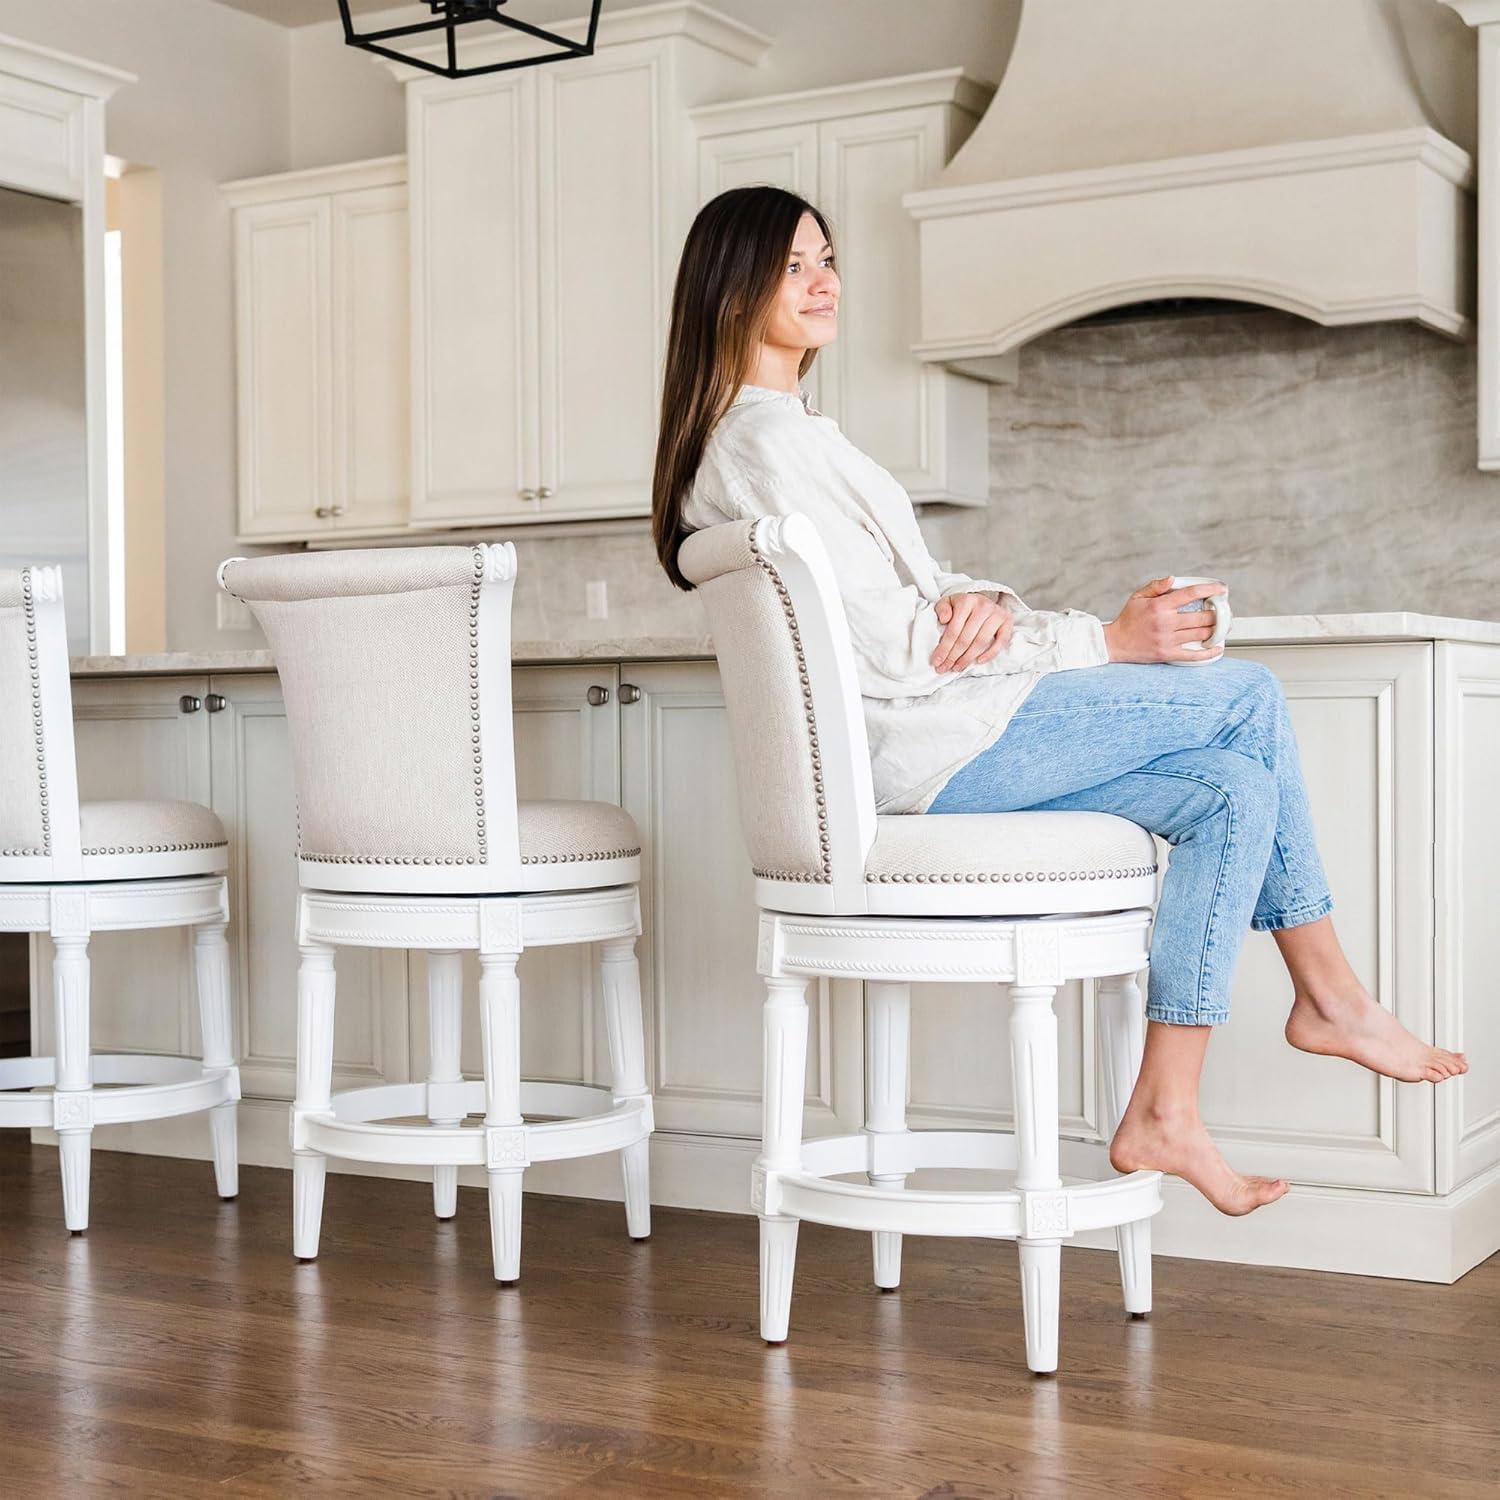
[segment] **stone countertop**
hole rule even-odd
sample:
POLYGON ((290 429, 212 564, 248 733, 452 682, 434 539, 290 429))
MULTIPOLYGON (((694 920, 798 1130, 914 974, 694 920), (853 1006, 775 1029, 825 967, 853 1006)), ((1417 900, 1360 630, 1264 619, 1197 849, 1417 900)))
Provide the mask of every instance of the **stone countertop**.
MULTIPOLYGON (((1235 617, 1230 645, 1313 644, 1371 641, 1464 641, 1500 645, 1500 623, 1401 612, 1235 617)), ((522 665, 639 661, 700 660, 713 658, 712 640, 707 634, 691 636, 608 637, 513 641, 513 661, 522 665)), ((268 650, 212 651, 73 657, 70 664, 74 676, 146 675, 263 672, 275 669, 268 650)))

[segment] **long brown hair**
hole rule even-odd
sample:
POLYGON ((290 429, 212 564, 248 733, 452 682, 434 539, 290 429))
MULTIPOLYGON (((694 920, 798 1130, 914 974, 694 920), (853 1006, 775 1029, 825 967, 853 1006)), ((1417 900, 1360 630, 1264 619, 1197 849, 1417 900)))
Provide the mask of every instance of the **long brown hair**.
MULTIPOLYGON (((680 518, 709 437, 747 377, 766 329, 801 215, 811 212, 831 246, 834 237, 822 213, 796 194, 770 185, 754 185, 727 190, 703 205, 686 236, 674 288, 653 479, 653 533, 661 565, 678 589, 692 589, 677 565, 677 551, 685 534, 680 518)), ((818 350, 809 347, 799 365, 799 379, 812 366, 818 350)))

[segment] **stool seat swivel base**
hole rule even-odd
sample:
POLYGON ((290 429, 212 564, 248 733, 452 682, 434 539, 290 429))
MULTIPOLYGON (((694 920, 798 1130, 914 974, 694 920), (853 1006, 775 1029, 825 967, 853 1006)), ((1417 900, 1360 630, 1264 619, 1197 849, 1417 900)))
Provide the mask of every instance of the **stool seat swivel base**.
POLYGON ((765 981, 765 1128, 762 1154, 752 1169, 751 1200, 761 1225, 761 1334, 770 1345, 787 1339, 798 1223, 803 1220, 871 1232, 875 1283, 884 1292, 899 1287, 903 1234, 1016 1239, 1018 1244, 1028 1367, 1040 1375, 1057 1369, 1061 1244, 1080 1231, 1115 1228, 1126 1312, 1144 1317, 1151 1306, 1150 1217, 1162 1208, 1159 1171, 1113 1172, 1104 1143, 1062 1142, 1058 1135, 1057 1025, 1052 1000, 1063 977, 1094 979, 1101 1050, 1104 1128, 1112 1135, 1133 1087, 1143 1028, 1141 998, 1133 973, 1144 962, 1150 912, 1143 910, 1091 916, 978 920, 821 917, 762 913, 760 950, 765 981), (1011 990, 1010 1056, 1016 1113, 1015 1133, 908 1129, 905 1118, 910 1026, 911 981, 991 981, 1011 990), (862 1133, 801 1139, 806 1054, 808 980, 821 973, 866 980, 867 1125, 862 1133), (906 1179, 918 1170, 958 1168, 1013 1174, 1013 1186, 971 1191, 909 1189, 906 1179), (865 1184, 835 1179, 865 1173, 865 1184))
POLYGON ((645 1081, 638 974, 633 946, 640 924, 636 886, 509 897, 406 897, 307 891, 300 900, 298 1093, 291 1114, 294 1185, 293 1254, 305 1263, 318 1255, 327 1158, 432 1167, 435 1215, 442 1220, 455 1216, 458 1167, 473 1166, 487 1173, 495 1278, 505 1287, 519 1280, 522 1177, 530 1164, 607 1152, 621 1153, 628 1233, 639 1242, 650 1236, 648 1155, 654 1113, 645 1081), (426 1081, 331 1091, 335 946, 401 946, 427 949, 433 1076, 426 1081), (615 1082, 614 1087, 520 1080, 518 957, 527 946, 597 942, 615 1082), (459 1071, 462 993, 462 951, 478 951, 485 1079, 466 1080, 459 1071), (472 1114, 484 1117, 477 1127, 462 1123, 472 1114), (393 1123, 415 1116, 425 1124, 393 1123))

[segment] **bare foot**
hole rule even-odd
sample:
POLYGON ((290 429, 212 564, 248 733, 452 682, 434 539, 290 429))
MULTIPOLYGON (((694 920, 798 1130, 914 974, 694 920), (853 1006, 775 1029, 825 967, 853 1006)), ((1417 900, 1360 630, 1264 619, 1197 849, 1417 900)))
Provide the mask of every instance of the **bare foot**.
POLYGON ((1431 1046, 1415 1037, 1391 1014, 1362 992, 1353 1000, 1314 999, 1310 994, 1298 993, 1285 1026, 1285 1038, 1294 1047, 1311 1053, 1343 1057, 1399 1081, 1441 1081, 1468 1071, 1465 1055, 1431 1046))
POLYGON ((1151 1168, 1178 1176, 1196 1188, 1221 1212, 1234 1216, 1244 1215, 1285 1195, 1289 1186, 1285 1179, 1243 1175, 1234 1171, 1223 1157, 1196 1113, 1163 1113, 1147 1108, 1138 1108, 1133 1100, 1111 1142, 1109 1153, 1110 1164, 1120 1173, 1151 1168))

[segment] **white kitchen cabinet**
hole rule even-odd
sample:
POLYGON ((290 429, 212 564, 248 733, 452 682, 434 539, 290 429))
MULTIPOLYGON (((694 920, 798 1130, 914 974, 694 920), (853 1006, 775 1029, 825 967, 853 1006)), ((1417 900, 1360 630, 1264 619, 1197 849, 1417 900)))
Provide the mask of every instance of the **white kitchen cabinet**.
MULTIPOLYGON (((1287 693, 1343 943, 1374 994, 1420 1036, 1470 1052, 1471 1073, 1442 1086, 1393 1084, 1344 1061, 1296 1053, 1280 1035, 1292 994, 1270 934, 1246 935, 1227 1022, 1213 1038, 1203 1085, 1202 1115, 1236 1168, 1291 1177, 1292 1195, 1251 1220, 1228 1220, 1173 1178, 1155 1232, 1159 1252, 1449 1281, 1500 1246, 1500 1028, 1487 997, 1500 954, 1492 908, 1500 813, 1492 769, 1500 760, 1500 645, 1421 637, 1419 616, 1375 639, 1233 646, 1231 653, 1270 665, 1287 693)), ((641 962, 650 1078, 656 1101, 653 1190, 660 1203, 743 1210, 759 1124, 760 1039, 753 888, 741 839, 726 712, 712 661, 526 666, 515 671, 517 766, 522 795, 620 800, 643 833, 641 962)), ((295 1025, 294 812, 285 723, 275 674, 81 679, 75 685, 84 794, 210 799, 231 832, 232 952, 246 1094, 244 1160, 284 1166, 295 1025), (184 714, 181 695, 204 706, 184 714)), ((915 987, 910 1119, 917 1128, 1010 1127, 1006 997, 998 987, 915 987)), ((337 1069, 345 1084, 423 1076, 426 1069, 425 973, 420 954, 340 952, 337 1069)), ((175 934, 102 936, 94 949, 99 1045, 187 1053, 196 1042, 184 957, 175 934)), ((588 951, 528 952, 523 962, 523 1049, 529 1076, 601 1082, 606 1054, 588 951)), ((809 1133, 855 1130, 862 1121, 862 986, 841 982, 816 993, 806 1091, 809 1133)), ((1075 984, 1059 994, 1060 1103, 1068 1136, 1101 1139, 1092 986, 1075 984)), ((612 1161, 536 1168, 538 1190, 618 1194, 612 1161)), ((206 1133, 170 1120, 111 1138, 121 1148, 206 1155, 206 1133)), ((479 1071, 474 1006, 466 1014, 465 1067, 479 1071)), ((49 1007, 37 1003, 33 1031, 46 1046, 49 1007)), ((38 952, 34 997, 47 994, 45 955, 38 952)))
POLYGON ((692 211, 692 139, 680 122, 683 108, 724 87, 763 50, 764 38, 697 7, 672 5, 604 17, 596 53, 555 68, 522 69, 456 81, 419 74, 406 87, 412 202, 412 524, 421 527, 648 515, 662 364, 676 257, 692 211))
POLYGON ((988 396, 986 383, 921 361, 909 351, 918 338, 918 228, 901 204, 902 194, 929 184, 968 136, 992 92, 955 68, 904 77, 707 106, 691 112, 699 138, 699 197, 702 202, 731 187, 765 182, 798 193, 819 208, 831 223, 843 284, 838 338, 819 353, 806 381, 815 406, 836 420, 849 439, 892 472, 916 501, 979 506, 988 502, 988 396))
MULTIPOLYGON (((218 676, 97 678, 72 684, 81 798, 174 798, 212 805, 225 825, 230 840, 230 950, 241 1076, 246 1099, 290 1100, 294 1091, 296 1022, 295 808, 289 744, 279 682, 274 673, 218 676)), ((148 933, 99 933, 92 942, 92 1040, 95 1050, 195 1055, 199 1049, 197 1011, 192 989, 188 928, 148 933)), ((335 1032, 335 1086, 403 1081, 408 1077, 405 953, 350 948, 338 954, 339 1005, 335 1032)), ((195 1154, 208 1143, 200 1122, 190 1118, 102 1128, 95 1139, 105 1147, 195 1154)), ((40 1050, 52 1046, 50 944, 33 941, 33 1032, 40 1050)), ((257 1160, 255 1129, 244 1140, 247 1161, 257 1160)), ((272 1139, 284 1144, 284 1116, 277 1121, 272 1139)))
POLYGON ((404 157, 229 183, 222 189, 234 212, 238 424, 239 536, 245 540, 271 542, 374 533, 402 528, 406 523, 410 482, 408 233, 404 157))
MULTIPOLYGON (((658 1129, 706 1136, 758 1138, 760 1130, 761 1010, 764 988, 756 968, 756 909, 750 863, 741 835, 727 714, 715 663, 626 664, 622 668, 621 739, 622 799, 643 835, 641 964, 651 1078, 658 1129)), ((857 1128, 863 1121, 861 983, 821 981, 811 996, 805 1117, 810 1134, 857 1128)))

